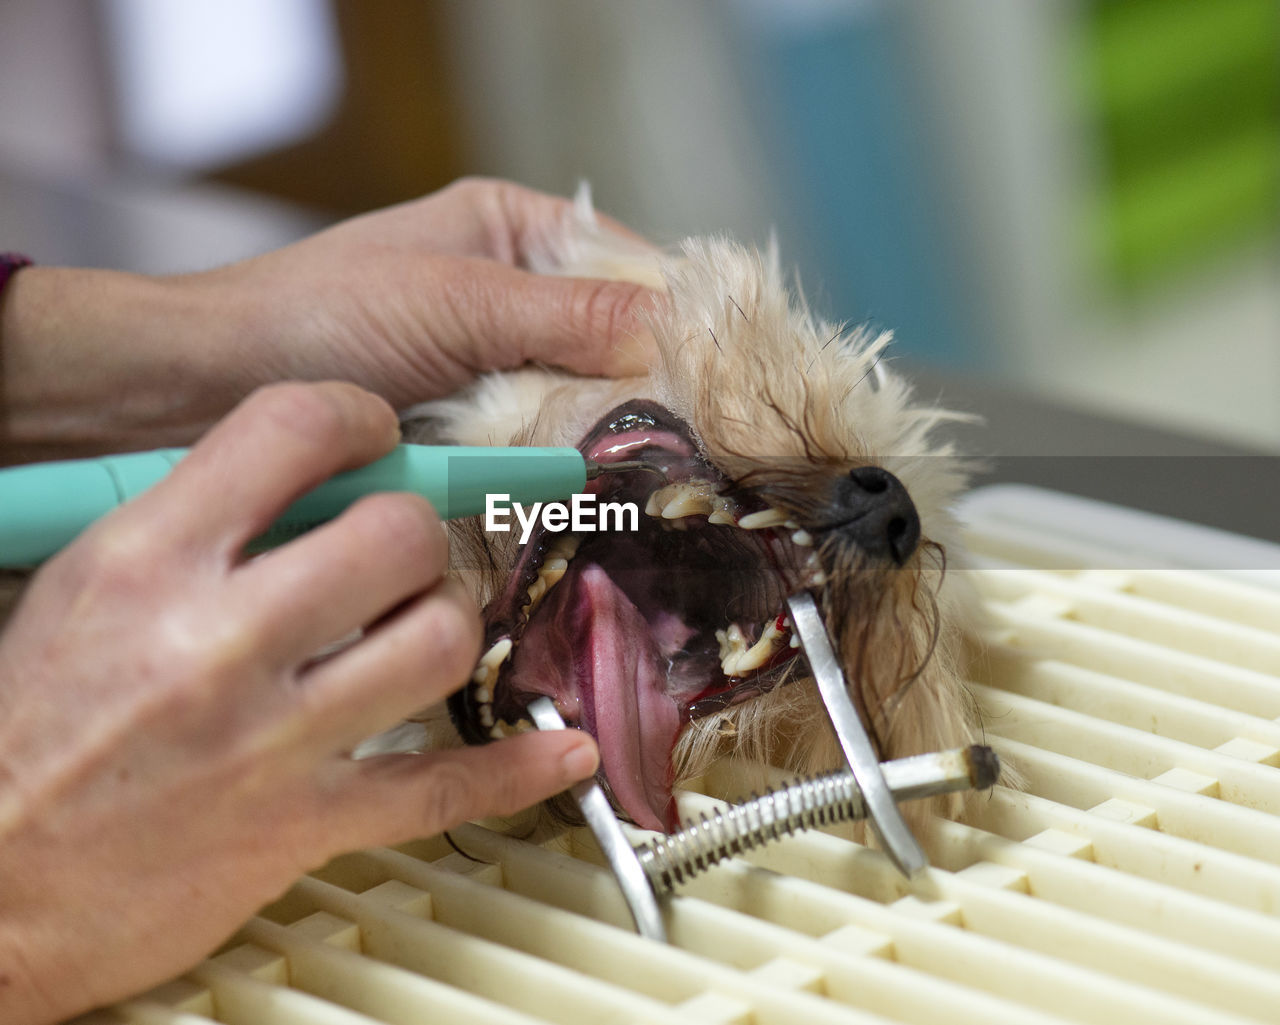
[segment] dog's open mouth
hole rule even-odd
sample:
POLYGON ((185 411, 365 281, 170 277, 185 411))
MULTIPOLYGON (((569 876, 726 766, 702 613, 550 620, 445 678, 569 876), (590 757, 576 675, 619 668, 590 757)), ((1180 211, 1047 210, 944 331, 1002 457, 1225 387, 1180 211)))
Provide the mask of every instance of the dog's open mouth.
POLYGON ((638 824, 652 829, 673 827, 671 754, 679 734, 689 722, 772 689, 787 678, 797 653, 783 610, 787 593, 821 576, 811 538, 781 511, 771 508, 709 464, 685 423, 654 402, 634 401, 611 411, 578 445, 589 459, 602 463, 639 458, 664 470, 666 480, 644 471, 609 476, 592 483, 598 502, 633 502, 639 507, 638 528, 588 533, 535 533, 523 548, 504 591, 486 607, 486 650, 469 685, 451 699, 450 709, 463 738, 475 744, 529 728, 526 706, 537 695, 551 696, 566 722, 588 730, 599 742, 602 778, 616 805, 638 824))

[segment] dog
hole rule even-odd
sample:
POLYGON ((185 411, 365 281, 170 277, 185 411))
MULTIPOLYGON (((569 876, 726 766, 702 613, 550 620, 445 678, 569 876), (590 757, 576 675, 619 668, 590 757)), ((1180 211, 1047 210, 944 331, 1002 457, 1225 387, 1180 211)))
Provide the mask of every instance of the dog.
MULTIPOLYGON (((542 529, 521 546, 516 533, 487 532, 479 519, 450 524, 453 566, 484 611, 486 649, 472 679, 448 704, 454 730, 468 743, 482 743, 529 727, 526 704, 538 695, 550 695, 568 723, 591 731, 601 748, 600 779, 619 813, 646 829, 670 830, 676 825, 672 790, 725 754, 736 754, 806 775, 841 766, 840 750, 787 619, 786 596, 807 588, 818 600, 853 699, 883 760, 970 743, 977 719, 962 682, 967 599, 956 577, 957 527, 947 510, 966 484, 968 467, 938 429, 967 417, 915 401, 910 387, 884 360, 889 334, 837 326, 817 318, 784 280, 775 244, 762 252, 723 238, 693 238, 666 253, 602 228, 584 188, 559 228, 540 241, 528 264, 536 272, 628 280, 655 287, 663 296, 647 317, 661 354, 646 376, 619 380, 591 379, 540 367, 485 376, 462 395, 412 408, 404 416, 406 441, 479 445, 570 445, 596 461, 641 458, 662 471, 612 475, 591 485, 599 498, 640 507, 638 529, 576 535, 542 529)), ((452 732, 436 712, 434 735, 452 732)))

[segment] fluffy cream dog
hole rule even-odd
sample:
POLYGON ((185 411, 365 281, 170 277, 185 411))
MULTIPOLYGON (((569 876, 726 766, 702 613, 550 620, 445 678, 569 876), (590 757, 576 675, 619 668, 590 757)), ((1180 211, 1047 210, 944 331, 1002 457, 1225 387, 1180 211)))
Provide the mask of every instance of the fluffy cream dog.
POLYGON ((526 727, 525 706, 537 694, 551 695, 567 721, 592 731, 602 750, 601 778, 621 812, 651 829, 673 826, 672 787, 731 750, 806 774, 841 764, 832 731, 786 621, 785 596, 805 587, 817 594, 857 706, 884 759, 968 743, 975 718, 960 682, 960 602, 954 577, 955 527, 946 509, 964 483, 964 469, 934 430, 954 414, 914 402, 909 386, 881 362, 889 338, 818 321, 786 286, 774 251, 762 253, 720 238, 692 239, 667 256, 601 229, 584 190, 559 232, 545 240, 535 271, 627 279, 664 288, 669 299, 651 314, 661 356, 647 377, 599 381, 536 368, 488 376, 463 396, 418 407, 406 419, 407 440, 485 444, 573 445, 598 462, 639 457, 662 467, 667 479, 641 472, 601 480, 599 498, 635 502, 643 509, 638 530, 598 534, 539 533, 522 547, 515 533, 486 533, 476 520, 452 525, 454 561, 485 611, 486 652, 472 680, 449 706, 462 738, 475 744, 526 727))

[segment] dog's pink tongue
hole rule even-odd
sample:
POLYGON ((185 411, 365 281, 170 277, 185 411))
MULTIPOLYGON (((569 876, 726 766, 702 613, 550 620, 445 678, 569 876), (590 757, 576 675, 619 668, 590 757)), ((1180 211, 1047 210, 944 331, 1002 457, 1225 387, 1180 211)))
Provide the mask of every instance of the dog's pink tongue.
POLYGON ((590 726, 599 745, 604 772, 616 799, 637 824, 650 829, 671 829, 675 824, 670 755, 681 726, 677 704, 666 695, 665 663, 650 637, 650 629, 643 616, 600 566, 589 564, 577 569, 573 631, 577 638, 577 671, 590 726))

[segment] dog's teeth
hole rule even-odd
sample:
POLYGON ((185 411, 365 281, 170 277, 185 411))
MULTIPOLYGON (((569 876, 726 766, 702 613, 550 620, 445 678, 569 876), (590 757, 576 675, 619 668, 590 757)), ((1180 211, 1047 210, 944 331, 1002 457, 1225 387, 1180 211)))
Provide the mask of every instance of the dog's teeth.
POLYGON ((813 538, 810 533, 802 529, 797 529, 792 533, 791 538, 792 542, 798 546, 809 547, 813 546, 813 538))
POLYGON ((491 704, 482 704, 479 709, 479 716, 482 726, 488 728, 494 726, 494 719, 491 704))
POLYGON ((762 529, 782 525, 787 521, 787 515, 778 509, 767 509, 742 517, 738 522, 738 526, 743 529, 750 530, 762 529))
POLYGON ((561 558, 553 558, 547 560, 539 571, 539 578, 545 582, 546 590, 550 590, 562 578, 568 567, 568 560, 561 558))
POLYGON ((495 668, 501 665, 509 656, 513 646, 513 640, 508 637, 495 642, 481 658, 479 665, 495 668))
POLYGON ((800 524, 794 520, 789 519, 782 525, 786 528, 793 531, 800 529, 800 524))
POLYGON ((798 635, 792 634, 789 641, 789 647, 793 649, 798 649, 801 645, 800 639, 798 635))
POLYGON ((534 727, 532 722, 526 718, 522 718, 513 724, 508 722, 504 719, 498 719, 494 722, 489 730, 489 736, 493 739, 503 739, 532 730, 534 727))
POLYGON ((732 654, 746 649, 739 633, 735 639, 731 640, 726 630, 716 630, 715 635, 719 651, 719 657, 722 662, 732 654))
POLYGON ((493 694, 487 685, 478 685, 474 692, 474 697, 476 701, 483 705, 487 705, 491 703, 493 699, 493 694))
POLYGON ((690 489, 686 489, 665 505, 662 510, 663 518, 672 520, 691 515, 709 514, 712 510, 710 502, 706 496, 690 489))
POLYGON ((729 512, 717 509, 710 513, 708 519, 708 523, 718 525, 734 526, 737 522, 729 512))
POLYGON ((547 551, 545 559, 544 566, 557 560, 571 561, 580 546, 581 538, 572 534, 565 534, 559 536, 547 551))
POLYGON ((581 542, 579 536, 567 535, 561 537, 549 548, 535 580, 527 589, 529 601, 525 611, 526 618, 531 617, 540 601, 551 588, 557 584, 564 575, 581 542))
MULTIPOLYGON (((481 657, 471 677, 472 682, 487 691, 487 687, 496 676, 502 663, 508 658, 512 649, 512 639, 504 638, 493 644, 489 650, 481 657)), ((492 698, 479 698, 484 702, 492 698)))
POLYGON ((810 582, 812 585, 820 587, 825 585, 827 581, 826 573, 820 570, 811 575, 810 582))
POLYGON ((694 515, 705 515, 711 512, 717 498, 711 484, 705 481, 695 481, 668 485, 651 493, 646 503, 645 511, 650 517, 675 520, 694 515))
POLYGON ((777 627, 775 620, 770 620, 763 626, 760 638, 748 650, 741 632, 734 623, 726 633, 726 639, 733 645, 727 653, 722 655, 722 670, 726 676, 738 676, 764 665, 774 654, 781 643, 784 632, 777 627))

